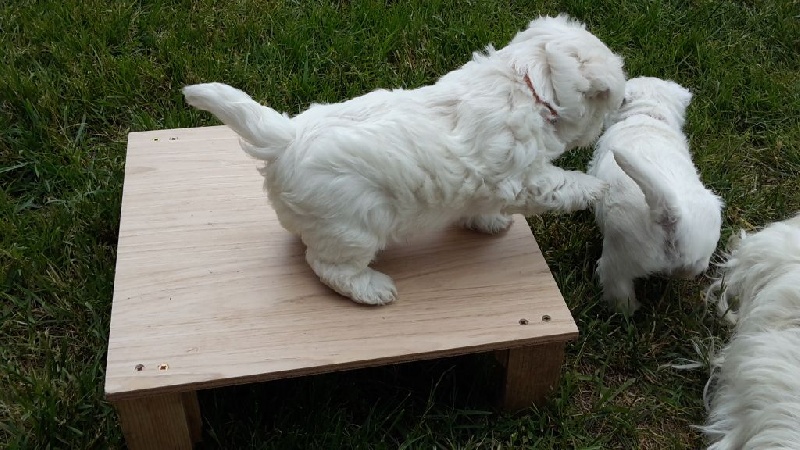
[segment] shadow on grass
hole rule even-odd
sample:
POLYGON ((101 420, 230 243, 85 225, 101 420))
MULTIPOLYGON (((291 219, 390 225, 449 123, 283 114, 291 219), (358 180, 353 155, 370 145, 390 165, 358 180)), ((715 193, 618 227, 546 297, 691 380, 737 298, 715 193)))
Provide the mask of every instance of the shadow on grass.
POLYGON ((370 368, 203 391, 199 395, 204 422, 204 449, 223 448, 310 448, 398 447, 422 440, 444 442, 450 440, 467 442, 472 428, 483 428, 493 419, 502 386, 503 370, 490 353, 478 354, 370 368))

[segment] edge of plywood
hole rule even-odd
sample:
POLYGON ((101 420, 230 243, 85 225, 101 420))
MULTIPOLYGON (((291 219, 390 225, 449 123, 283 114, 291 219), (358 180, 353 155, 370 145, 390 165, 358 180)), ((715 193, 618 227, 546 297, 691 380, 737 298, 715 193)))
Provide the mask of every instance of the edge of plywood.
POLYGON ((122 391, 117 392, 105 390, 105 398, 111 402, 152 395, 199 390, 293 378, 374 367, 472 354, 557 342, 566 342, 576 340, 578 336, 577 326, 573 321, 572 326, 575 331, 528 339, 523 339, 511 342, 485 344, 476 346, 463 347, 423 353, 410 353, 402 355, 314 367, 229 378, 221 378, 207 381, 169 385, 164 385, 156 388, 122 391))

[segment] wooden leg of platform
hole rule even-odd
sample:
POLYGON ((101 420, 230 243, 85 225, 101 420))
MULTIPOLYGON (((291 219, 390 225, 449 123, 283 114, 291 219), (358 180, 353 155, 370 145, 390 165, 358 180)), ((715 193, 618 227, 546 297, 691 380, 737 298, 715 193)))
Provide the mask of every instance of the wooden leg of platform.
POLYGON ((561 367, 564 357, 565 342, 560 342, 550 343, 510 349, 496 352, 496 357, 505 367, 505 382, 502 397, 502 409, 509 412, 516 412, 532 405, 543 403, 559 379, 561 367))
POLYGON ((199 443, 202 439, 202 419, 200 413, 200 409, 197 394, 195 391, 181 393, 187 422, 192 443, 199 443))
POLYGON ((130 450, 149 449, 192 449, 194 443, 200 441, 201 435, 201 419, 196 392, 184 392, 117 401, 115 404, 127 446, 130 450))

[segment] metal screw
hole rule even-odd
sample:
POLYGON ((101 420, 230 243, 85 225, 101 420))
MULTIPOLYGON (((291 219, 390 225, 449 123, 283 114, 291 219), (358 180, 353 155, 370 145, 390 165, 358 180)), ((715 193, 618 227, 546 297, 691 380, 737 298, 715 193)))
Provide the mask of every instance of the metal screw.
POLYGON ((135 366, 135 370, 140 372, 141 371, 144 369, 144 365, 142 364, 138 364, 135 366))
POLYGON ((543 315, 542 317, 542 321, 544 322, 548 322, 551 321, 551 317, 548 315, 543 315))
POLYGON ((519 324, 522 325, 526 325, 530 322, 527 319, 523 318, 519 320, 519 324))
POLYGON ((168 364, 164 363, 162 364, 160 364, 158 368, 160 371, 164 371, 168 369, 168 364))

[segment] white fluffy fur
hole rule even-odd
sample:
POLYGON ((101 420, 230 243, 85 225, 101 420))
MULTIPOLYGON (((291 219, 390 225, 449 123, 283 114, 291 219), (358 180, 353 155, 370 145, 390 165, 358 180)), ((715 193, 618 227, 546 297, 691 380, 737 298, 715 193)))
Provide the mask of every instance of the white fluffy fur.
POLYGON ((583 173, 563 171, 549 162, 573 147, 590 144, 600 133, 604 116, 619 107, 624 93, 623 61, 579 23, 565 16, 535 19, 503 49, 476 53, 471 61, 428 86, 412 90, 378 90, 338 104, 316 104, 293 118, 254 102, 247 94, 224 84, 214 83, 184 87, 187 103, 212 113, 242 136, 244 150, 267 163, 263 171, 268 196, 284 228, 300 236, 307 247, 307 261, 322 281, 339 293, 365 304, 384 304, 395 300, 396 288, 391 278, 368 267, 376 254, 390 242, 409 238, 415 233, 456 223, 491 234, 508 228, 513 213, 538 214, 549 211, 568 212, 586 208, 606 191, 604 183, 583 173), (527 73, 541 101, 537 102, 523 78, 527 73), (559 117, 554 121, 545 103, 551 106, 559 117))
POLYGON ((656 273, 674 276, 694 277, 705 270, 716 247, 720 233, 722 200, 704 187, 693 164, 687 141, 682 132, 685 113, 692 96, 688 90, 673 82, 654 78, 642 77, 627 80, 625 100, 619 111, 609 117, 607 130, 598 142, 588 172, 610 184, 608 194, 595 205, 595 216, 603 235, 603 253, 597 264, 597 273, 603 288, 603 296, 614 310, 631 315, 640 305, 634 294, 634 279, 656 273))
POLYGON ((735 326, 731 340, 712 363, 711 409, 706 426, 702 428, 710 441, 710 450, 785 449, 800 449, 800 214, 791 219, 772 224, 761 231, 748 235, 742 232, 728 259, 722 266, 722 277, 711 286, 709 298, 717 300, 721 315, 725 314, 735 326), (730 309, 733 298, 739 302, 730 309))

